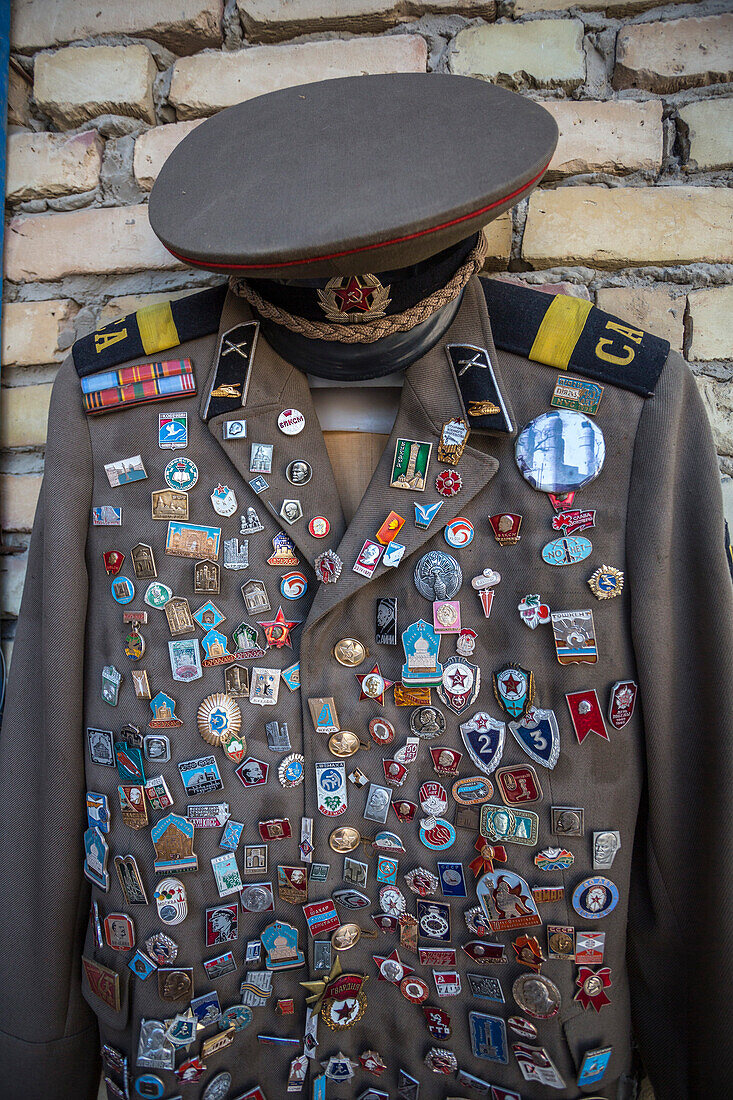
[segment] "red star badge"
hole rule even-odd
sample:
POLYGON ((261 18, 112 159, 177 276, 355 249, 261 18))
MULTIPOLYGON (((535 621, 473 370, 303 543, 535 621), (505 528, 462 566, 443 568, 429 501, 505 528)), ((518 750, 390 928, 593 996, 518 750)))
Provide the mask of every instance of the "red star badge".
POLYGON ((503 684, 506 694, 517 694, 521 685, 519 681, 514 677, 510 675, 503 680, 503 684))
POLYGON ((591 1004, 598 1013, 604 1005, 609 1004, 610 1000, 605 993, 605 989, 611 986, 611 971, 609 967, 604 967, 598 970, 594 970, 589 967, 581 966, 575 983, 580 987, 578 992, 575 996, 575 1000, 581 1003, 583 1009, 587 1009, 591 1004))
POLYGON ((364 674, 355 674, 360 686, 360 700, 369 699, 376 701, 383 706, 385 693, 395 683, 383 677, 376 662, 371 670, 364 674))
POLYGON ((281 648, 285 647, 292 648, 292 644, 290 635, 293 628, 301 623, 299 620, 286 620, 281 606, 274 619, 270 621, 261 621, 257 624, 263 628, 268 644, 275 648, 281 648))

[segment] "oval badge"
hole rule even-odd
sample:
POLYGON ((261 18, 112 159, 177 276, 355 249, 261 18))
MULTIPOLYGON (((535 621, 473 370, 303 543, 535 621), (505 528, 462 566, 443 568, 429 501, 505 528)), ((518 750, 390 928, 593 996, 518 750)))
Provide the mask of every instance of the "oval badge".
POLYGON ((582 561, 590 555, 593 549, 591 541, 583 537, 562 537, 551 541, 545 545, 542 551, 542 559, 550 565, 561 566, 572 564, 582 561))
POLYGON ((452 794, 455 801, 461 805, 477 805, 488 801, 493 796, 493 785, 489 780, 478 775, 458 780, 452 787, 452 794))

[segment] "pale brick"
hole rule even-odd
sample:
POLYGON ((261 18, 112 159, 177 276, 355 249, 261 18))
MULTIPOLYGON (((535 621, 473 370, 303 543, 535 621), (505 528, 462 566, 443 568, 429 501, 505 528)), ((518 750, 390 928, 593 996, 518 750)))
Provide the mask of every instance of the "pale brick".
POLYGON ((151 189, 164 163, 173 150, 185 136, 199 125, 201 120, 190 121, 177 123, 156 127, 145 132, 136 139, 134 153, 134 174, 139 186, 147 190, 151 189))
POLYGON ((107 0, 103 3, 90 3, 83 0, 13 0, 11 39, 15 49, 28 51, 67 43, 98 35, 123 34, 149 38, 161 43, 178 54, 190 53, 208 47, 221 45, 223 0, 155 0, 151 3, 144 0, 107 0))
POLYGON ((673 350, 682 352, 684 332, 685 294, 675 296, 672 289, 665 286, 628 286, 600 289, 597 293, 597 304, 599 308, 651 333, 669 341, 673 350))
POLYGON ((733 456, 733 383, 717 381, 705 376, 697 375, 696 379, 712 428, 715 446, 718 453, 728 456, 733 456))
POLYGON ((7 121, 9 125, 27 126, 31 120, 30 100, 32 81, 11 57, 8 72, 8 90, 7 121))
MULTIPOLYGON (((515 17, 537 12, 567 10, 571 8, 586 11, 600 11, 616 17, 633 14, 659 6, 660 0, 515 0, 513 11, 515 17)), ((690 0, 668 0, 669 5, 687 3, 690 0)))
POLYGON ((16 618, 19 613, 27 567, 28 551, 21 553, 0 556, 0 618, 16 618))
POLYGON ((105 208, 91 208, 65 213, 18 216, 9 223, 6 232, 5 277, 12 282, 59 279, 69 275, 84 274, 120 273, 152 269, 159 270, 184 267, 162 245, 149 226, 147 204, 127 207, 105 208))
POLYGON ((158 71, 150 50, 141 43, 124 46, 69 47, 50 54, 41 54, 36 57, 34 92, 38 106, 62 128, 74 127, 91 118, 108 113, 130 116, 152 122, 156 119, 151 86, 158 71))
POLYGON ((18 447, 39 447, 45 443, 48 414, 52 387, 51 383, 25 386, 6 387, 2 389, 0 404, 0 446, 5 448, 18 447))
POLYGON ((155 293, 123 295, 110 299, 104 306, 100 312, 98 323, 100 327, 147 306, 169 301, 178 300, 201 291, 188 288, 184 290, 155 293))
POLYGON ((680 121, 686 130, 689 144, 689 154, 686 167, 692 170, 714 170, 733 166, 733 97, 695 101, 679 109, 680 121))
POLYGON ((36 302, 23 302, 7 303, 3 304, 2 329, 2 361, 4 366, 25 366, 60 362, 67 353, 58 347, 59 333, 79 310, 75 303, 68 299, 52 299, 36 302))
POLYGON ((733 286, 696 290, 689 294, 689 318, 691 323, 692 335, 689 351, 690 360, 699 360, 733 359, 733 286))
POLYGON ((512 240, 512 220, 510 211, 506 211, 483 228, 488 242, 488 249, 484 265, 486 270, 492 270, 506 266, 510 257, 512 240))
POLYGON ((31 531, 42 480, 42 475, 17 475, 1 474, 0 479, 0 528, 4 531, 31 531))
POLYGON ((616 88, 642 88, 661 93, 692 87, 708 85, 733 79, 733 13, 715 16, 629 25, 621 29, 617 38, 616 61, 613 82, 616 88))
POLYGON ((585 185, 538 191, 531 196, 523 243, 523 258, 534 266, 543 267, 561 264, 580 264, 604 268, 614 268, 645 264, 726 263, 733 262, 733 191, 724 188, 671 186, 667 187, 606 187, 585 185))
POLYGON ((543 100, 542 105, 554 116, 560 131, 559 141, 548 171, 549 178, 581 173, 639 171, 652 173, 660 171, 663 151, 662 106, 659 100, 641 103, 617 101, 613 102, 543 100))
POLYGON ((494 0, 290 0, 286 4, 281 0, 237 0, 237 6, 247 36, 251 41, 272 42, 304 34, 331 31, 359 33, 373 33, 428 14, 442 14, 461 15, 468 18, 479 17, 489 20, 495 19, 496 5, 494 0))
POLYGON ((179 119, 199 118, 212 114, 220 109, 278 89, 338 77, 408 71, 426 71, 427 47, 424 39, 414 35, 394 35, 383 37, 365 37, 342 40, 338 39, 276 46, 258 46, 236 52, 208 53, 178 60, 174 68, 169 99, 176 109, 179 119))
POLYGON ((560 294, 590 300, 590 293, 585 285, 573 283, 566 281, 539 283, 531 283, 520 278, 502 274, 490 276, 500 282, 505 282, 522 287, 552 295, 560 294))
POLYGON ((552 87, 575 88, 585 80, 585 55, 583 49, 583 23, 576 19, 536 20, 526 23, 480 24, 463 29, 456 35, 449 61, 450 71, 456 74, 475 77, 513 87, 552 87))
POLYGON ((6 198, 10 201, 24 201, 29 199, 53 197, 92 190, 98 186, 102 160, 103 143, 97 132, 89 131, 72 136, 49 133, 13 133, 8 136, 7 157, 6 198))

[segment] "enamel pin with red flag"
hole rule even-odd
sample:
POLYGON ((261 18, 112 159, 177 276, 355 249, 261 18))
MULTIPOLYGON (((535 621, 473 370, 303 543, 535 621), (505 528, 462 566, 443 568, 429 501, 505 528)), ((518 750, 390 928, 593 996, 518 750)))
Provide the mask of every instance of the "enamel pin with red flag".
POLYGON ((578 691, 566 694, 571 719, 579 744, 583 743, 588 734, 595 733, 606 741, 610 739, 604 723, 603 717, 595 688, 583 691, 578 691))

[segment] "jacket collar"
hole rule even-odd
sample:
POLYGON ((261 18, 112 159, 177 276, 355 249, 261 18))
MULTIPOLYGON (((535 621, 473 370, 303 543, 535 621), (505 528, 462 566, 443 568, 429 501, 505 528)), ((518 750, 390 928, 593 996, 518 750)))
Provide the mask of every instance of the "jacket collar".
MULTIPOLYGON (((316 557, 328 548, 336 552, 344 565, 338 582, 320 585, 308 618, 308 629, 331 609, 370 582, 352 568, 365 539, 372 539, 391 508, 407 520, 397 538, 406 548, 400 569, 411 569, 406 560, 465 509, 467 503, 492 479, 500 464, 489 452, 491 434, 472 435, 457 467, 464 484, 456 498, 442 498, 433 486, 439 470, 437 448, 442 425, 453 416, 469 422, 456 378, 445 351, 446 343, 481 345, 487 349, 505 402, 508 396, 499 371, 484 295, 477 277, 467 284, 457 316, 438 344, 406 370, 399 410, 387 444, 351 524, 346 525, 332 468, 305 374, 282 359, 260 335, 251 366, 244 408, 213 416, 208 422, 210 432, 247 484, 256 476, 249 471, 250 444, 254 442, 274 444, 272 473, 264 475, 269 487, 261 494, 250 491, 244 506, 270 511, 296 546, 301 565, 312 565, 316 557), (426 488, 422 493, 389 488, 396 444, 400 438, 433 444, 426 488), (277 428, 277 417, 284 409, 298 409, 305 417, 305 429, 296 436, 283 435, 277 428), (285 476, 286 465, 295 458, 306 458, 314 472, 309 484, 294 487, 285 476), (415 527, 415 502, 427 506, 441 501, 443 505, 427 529, 415 527), (291 526, 279 517, 283 499, 300 499, 304 517, 291 526), (223 422, 237 418, 247 419, 247 439, 223 439, 223 422), (325 538, 314 538, 307 529, 310 518, 319 515, 327 517, 331 529, 325 538)), ((229 292, 222 311, 217 348, 201 397, 201 416, 215 376, 222 337, 234 326, 253 319, 248 304, 229 292)), ((385 572, 379 564, 374 575, 385 572)))

